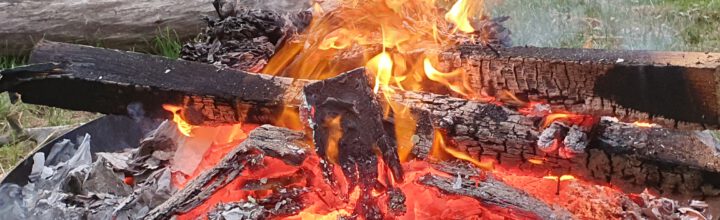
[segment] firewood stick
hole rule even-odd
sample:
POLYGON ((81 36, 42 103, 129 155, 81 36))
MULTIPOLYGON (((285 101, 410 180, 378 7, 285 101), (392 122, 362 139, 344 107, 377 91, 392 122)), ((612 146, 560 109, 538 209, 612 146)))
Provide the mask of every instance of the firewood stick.
MULTIPOLYGON (((32 62, 66 62, 54 65, 43 64, 3 71, 0 90, 21 93, 24 102, 112 114, 126 114, 128 104, 141 102, 147 116, 169 117, 162 104, 173 104, 195 108, 186 114, 201 114, 198 125, 233 123, 246 120, 248 106, 257 107, 268 107, 267 111, 256 111, 261 115, 266 115, 279 105, 296 106, 300 104, 302 87, 311 81, 262 75, 227 69, 220 69, 206 64, 170 60, 155 56, 59 43, 44 42, 38 45, 31 58, 32 62), (229 119, 216 115, 230 115, 229 119), (227 103, 218 106, 213 103, 227 103), (224 111, 228 114, 215 114, 224 111)), ((538 151, 535 146, 539 133, 538 118, 526 116, 510 108, 443 95, 398 90, 392 100, 410 106, 427 117, 417 119, 417 131, 431 131, 435 128, 446 130, 449 136, 478 157, 495 159, 504 166, 551 171, 557 174, 576 173, 610 182, 632 179, 628 185, 651 185, 671 191, 690 191, 699 189, 712 176, 720 173, 720 157, 715 156, 714 136, 698 131, 684 131, 675 129, 628 127, 634 134, 652 137, 641 141, 615 141, 611 138, 603 140, 613 126, 599 126, 594 131, 585 155, 579 155, 571 159, 564 159, 538 151), (545 159, 542 165, 526 163, 530 159, 545 159), (651 149, 667 147, 657 155, 651 149), (675 135, 657 135, 664 132, 675 135), (695 160, 686 160, 681 158, 698 158, 695 160)), ((426 141, 415 150, 421 154, 424 149, 430 149, 426 141)), ((625 126, 619 122, 608 122, 612 125, 625 126)), ((429 139, 424 135, 419 135, 421 140, 429 139)))
POLYGON ((291 165, 300 165, 306 156, 305 149, 309 149, 301 141, 304 135, 300 132, 268 125, 264 125, 250 132, 248 138, 230 152, 215 166, 203 172, 197 177, 186 184, 183 189, 176 193, 166 201, 148 213, 145 219, 169 219, 176 214, 189 211, 201 204, 219 189, 228 184, 249 167, 253 166, 253 163, 262 163, 262 156, 272 156, 282 160, 291 165))

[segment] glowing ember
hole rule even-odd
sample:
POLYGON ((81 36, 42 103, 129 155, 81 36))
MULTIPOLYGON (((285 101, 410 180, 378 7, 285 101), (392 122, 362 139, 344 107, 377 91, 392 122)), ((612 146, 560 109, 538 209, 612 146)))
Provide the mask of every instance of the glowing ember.
POLYGON ((343 134, 341 126, 341 116, 338 116, 325 122, 323 126, 328 127, 328 145, 326 149, 326 154, 329 160, 334 163, 338 163, 339 148, 339 141, 343 134))
POLYGON ((177 125, 179 131, 184 135, 189 137, 192 136, 192 131, 194 126, 191 125, 182 119, 181 115, 182 107, 172 105, 164 104, 163 107, 164 109, 173 113, 173 117, 172 119, 177 125))
POLYGON ((637 122, 633 122, 633 126, 634 125, 638 127, 644 127, 646 128, 657 127, 657 125, 653 123, 647 122, 635 121, 637 122))
POLYGON ((536 165, 540 165, 544 164, 544 160, 542 159, 536 159, 533 158, 526 160, 531 163, 536 165))

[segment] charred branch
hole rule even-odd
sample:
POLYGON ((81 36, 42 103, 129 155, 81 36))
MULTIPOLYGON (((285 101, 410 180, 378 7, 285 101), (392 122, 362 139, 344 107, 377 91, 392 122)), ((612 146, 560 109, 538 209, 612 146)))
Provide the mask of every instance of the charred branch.
POLYGON ((519 189, 515 188, 495 179, 494 177, 488 175, 485 179, 477 181, 459 176, 456 179, 444 177, 432 174, 427 174, 419 179, 420 183, 425 185, 434 187, 445 193, 466 196, 473 198, 479 201, 492 206, 496 206, 502 209, 509 209, 514 210, 512 218, 527 219, 573 219, 572 215, 567 210, 561 209, 554 209, 549 205, 519 189))
POLYGON ((245 141, 239 145, 230 152, 215 166, 203 172, 197 177, 186 184, 183 189, 176 193, 165 202, 158 206, 148 213, 145 219, 169 219, 176 214, 189 211, 199 205, 212 195, 215 191, 229 183, 241 174, 244 170, 262 163, 263 156, 268 155, 283 155, 277 159, 292 158, 296 158, 284 162, 292 165, 296 165, 298 161, 302 162, 306 154, 305 151, 307 147, 301 141, 304 135, 302 133, 282 128, 266 125, 253 130, 245 141))

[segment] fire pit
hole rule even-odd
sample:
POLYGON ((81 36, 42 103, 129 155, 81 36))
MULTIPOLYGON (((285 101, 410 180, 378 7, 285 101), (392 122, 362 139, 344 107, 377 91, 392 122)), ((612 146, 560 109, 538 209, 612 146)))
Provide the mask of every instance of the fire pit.
POLYGON ((712 219, 720 204, 720 141, 716 129, 720 123, 719 87, 720 53, 621 51, 519 47, 510 47, 510 32, 501 25, 508 17, 472 19, 474 2, 459 0, 446 9, 420 0, 398 3, 391 1, 327 1, 301 12, 273 11, 243 8, 226 1, 214 1, 219 18, 208 20, 208 27, 197 41, 184 45, 180 61, 143 54, 46 41, 35 46, 28 65, 1 72, 0 88, 25 102, 122 116, 107 116, 74 130, 36 152, 9 175, 0 188, 2 211, 13 218, 170 219, 535 219, 712 219))

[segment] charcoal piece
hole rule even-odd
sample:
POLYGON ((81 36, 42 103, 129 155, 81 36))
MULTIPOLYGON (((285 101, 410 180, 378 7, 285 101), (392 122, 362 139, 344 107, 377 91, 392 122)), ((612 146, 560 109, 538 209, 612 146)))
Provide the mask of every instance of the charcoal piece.
POLYGON ((456 179, 439 176, 432 174, 426 174, 418 180, 419 183, 439 189, 443 193, 466 196, 473 198, 485 204, 503 209, 510 209, 515 210, 507 218, 514 219, 573 219, 572 215, 567 210, 560 208, 555 208, 550 205, 545 203, 523 191, 508 185, 490 176, 479 182, 475 180, 460 177, 460 181, 459 187, 455 185, 456 179))
POLYGON ((117 196, 128 196, 132 191, 131 187, 129 186, 123 181, 124 175, 118 174, 108 167, 110 164, 104 158, 100 158, 94 162, 90 169, 88 174, 81 187, 88 193, 92 193, 96 194, 105 193, 117 196))
POLYGON ((568 132, 563 140, 564 147, 568 150, 574 154, 579 154, 584 153, 590 141, 587 132, 580 127, 575 125, 570 127, 568 132))
POLYGON ((306 154, 304 150, 309 148, 302 141, 304 135, 302 132, 276 127, 269 125, 263 125, 250 132, 247 139, 237 146, 230 152, 215 166, 206 170, 186 184, 183 189, 174 194, 166 201, 152 209, 143 219, 167 219, 176 214, 189 211, 199 205, 203 202, 219 189, 232 181, 247 168, 261 164, 265 152, 273 152, 267 154, 282 155, 285 157, 298 159, 283 160, 288 164, 292 165, 298 161, 304 160, 306 154), (288 148, 288 150, 280 150, 283 148, 288 148), (289 153, 287 154, 281 154, 277 152, 289 153))
POLYGON ((112 169, 117 170, 127 170, 129 169, 129 165, 127 164, 130 159, 130 152, 110 153, 103 152, 99 152, 95 154, 98 158, 99 159, 103 159, 105 160, 111 165, 112 169))
POLYGON ((405 195, 400 189, 394 187, 389 189, 387 193, 388 195, 388 200, 387 202, 388 210, 390 210, 391 214, 395 216, 401 216, 407 211, 407 207, 405 204, 406 200, 406 196, 405 195))
POLYGON ((378 178, 377 157, 374 151, 374 147, 379 148, 384 162, 392 173, 396 181, 402 181, 403 175, 397 153, 397 147, 393 139, 384 130, 382 110, 371 89, 365 70, 361 68, 340 75, 332 78, 307 85, 304 90, 306 104, 303 108, 305 112, 309 112, 316 149, 317 154, 325 160, 329 159, 328 153, 330 128, 325 124, 329 121, 339 117, 342 134, 338 142, 338 162, 352 186, 359 184, 365 190, 373 188, 378 178))
POLYGON ((562 142, 561 141, 567 132, 568 128, 563 124, 559 122, 553 122, 551 125, 544 129, 538 137, 537 144, 537 148, 545 152, 552 152, 556 151, 562 142))

